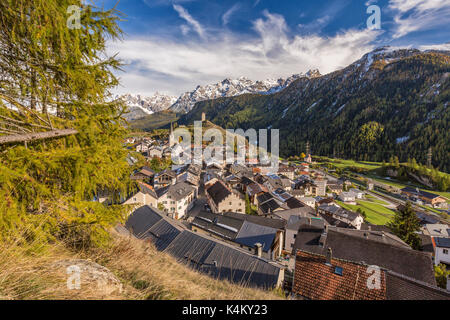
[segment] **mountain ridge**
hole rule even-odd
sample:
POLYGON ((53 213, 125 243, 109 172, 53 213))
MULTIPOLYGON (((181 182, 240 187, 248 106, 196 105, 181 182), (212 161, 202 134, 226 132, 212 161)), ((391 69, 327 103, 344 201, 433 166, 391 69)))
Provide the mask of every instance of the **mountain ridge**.
POLYGON ((422 163, 426 163, 428 149, 432 148, 433 155, 432 164, 446 172, 450 171, 449 154, 450 137, 448 127, 449 116, 448 105, 450 94, 450 52, 433 50, 421 51, 417 49, 398 49, 387 47, 382 47, 366 54, 360 59, 342 69, 323 76, 310 79, 300 78, 283 90, 272 95, 243 95, 236 97, 216 99, 197 103, 192 111, 180 117, 180 124, 189 123, 201 117, 201 113, 205 112, 207 119, 225 128, 279 128, 281 137, 280 146, 281 154, 285 157, 305 152, 306 142, 310 141, 314 153, 326 156, 338 156, 362 160, 384 161, 397 154, 402 162, 414 157, 422 163))
POLYGON ((245 94, 272 94, 281 91, 295 81, 301 78, 312 78, 320 76, 319 70, 315 69, 304 73, 295 74, 287 78, 259 80, 255 81, 245 77, 241 77, 237 79, 227 78, 218 83, 205 85, 204 86, 198 85, 194 90, 183 93, 178 97, 157 93, 147 97, 139 95, 126 94, 121 96, 130 109, 128 114, 124 117, 128 120, 136 120, 153 113, 168 110, 178 113, 186 113, 192 110, 195 103, 221 97, 230 97, 245 94))

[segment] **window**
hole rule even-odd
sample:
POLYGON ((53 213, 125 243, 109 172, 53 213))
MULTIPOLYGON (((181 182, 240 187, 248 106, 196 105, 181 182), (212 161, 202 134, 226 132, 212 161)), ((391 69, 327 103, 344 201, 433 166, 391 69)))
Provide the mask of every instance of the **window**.
POLYGON ((448 249, 443 249, 443 253, 447 255, 448 255, 448 249))
POLYGON ((343 268, 339 267, 335 267, 335 269, 334 273, 341 276, 343 275, 343 268))

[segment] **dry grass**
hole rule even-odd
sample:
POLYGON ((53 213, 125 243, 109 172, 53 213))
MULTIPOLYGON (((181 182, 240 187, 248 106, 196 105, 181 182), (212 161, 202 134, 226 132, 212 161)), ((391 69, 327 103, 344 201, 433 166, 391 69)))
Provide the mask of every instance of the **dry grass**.
POLYGON ((282 295, 277 291, 266 291, 242 287, 225 281, 219 281, 198 273, 176 262, 171 256, 157 251, 151 244, 132 238, 122 236, 113 232, 113 240, 109 248, 97 249, 82 253, 73 253, 60 244, 53 245, 49 248, 44 249, 38 254, 32 254, 21 246, 17 245, 0 245, 0 299, 142 299, 182 299, 193 300, 220 299, 229 300, 252 299, 258 300, 281 299, 282 295), (67 290, 67 274, 62 270, 55 270, 52 266, 55 262, 68 259, 86 259, 97 263, 107 268, 122 282, 123 291, 106 295, 98 290, 93 286, 82 285, 80 290, 67 290))

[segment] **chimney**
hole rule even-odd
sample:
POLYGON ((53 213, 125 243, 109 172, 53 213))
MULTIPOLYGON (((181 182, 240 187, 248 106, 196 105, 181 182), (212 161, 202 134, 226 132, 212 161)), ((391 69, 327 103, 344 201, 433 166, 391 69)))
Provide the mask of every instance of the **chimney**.
POLYGON ((262 244, 260 243, 256 243, 255 246, 255 253, 258 257, 262 257, 262 244))
POLYGON ((332 249, 329 247, 326 254, 326 264, 330 266, 331 266, 332 258, 332 249))
POLYGON ((309 226, 310 225, 312 224, 312 220, 310 216, 308 219, 309 226))
POLYGON ((218 265, 217 261, 215 259, 213 262, 214 267, 217 267, 218 265))
POLYGON ((368 239, 369 237, 368 233, 364 232, 366 233, 363 234, 365 239, 368 239))

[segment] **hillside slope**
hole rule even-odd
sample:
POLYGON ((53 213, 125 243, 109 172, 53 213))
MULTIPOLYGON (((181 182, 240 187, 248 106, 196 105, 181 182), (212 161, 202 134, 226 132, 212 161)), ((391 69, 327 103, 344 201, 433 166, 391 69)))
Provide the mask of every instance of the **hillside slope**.
POLYGON ((112 242, 107 248, 93 248, 84 252, 75 253, 68 250, 66 246, 56 243, 39 254, 32 254, 24 246, 0 244, 0 300, 24 299, 31 300, 62 299, 66 300, 81 299, 109 299, 192 300, 213 300, 217 299, 232 300, 263 300, 282 299, 281 295, 274 291, 265 291, 238 286, 225 281, 219 281, 198 273, 179 263, 172 257, 167 254, 157 251, 154 246, 143 241, 118 234, 112 230, 112 242), (67 285, 68 275, 65 268, 55 270, 54 265, 62 261, 69 261, 83 259, 89 263, 95 262, 109 269, 122 285, 122 291, 107 292, 97 289, 97 282, 87 284, 82 278, 80 290, 68 290, 67 285))
POLYGON ((216 99, 197 103, 193 110, 180 118, 179 123, 186 124, 201 118, 202 111, 206 113, 207 119, 224 128, 279 128, 281 132, 280 150, 282 156, 295 155, 305 151, 306 143, 309 139, 313 154, 365 160, 382 161, 396 155, 405 162, 409 156, 425 164, 428 151, 431 146, 433 165, 446 172, 450 171, 450 132, 449 127, 450 113, 448 109, 450 90, 450 57, 448 52, 422 52, 414 49, 394 50, 387 48, 380 48, 368 54, 346 68, 327 75, 311 79, 303 78, 296 81, 281 92, 270 95, 242 95, 237 97, 216 99))

